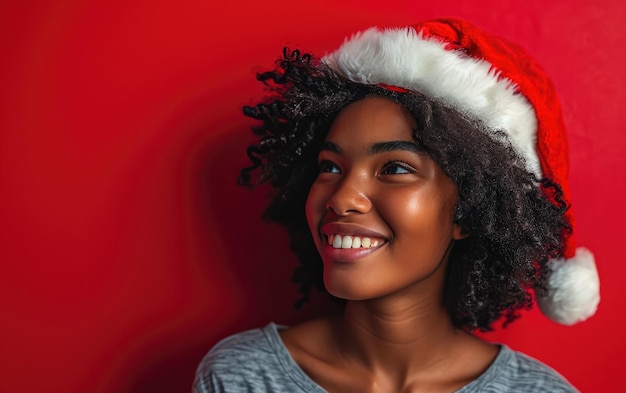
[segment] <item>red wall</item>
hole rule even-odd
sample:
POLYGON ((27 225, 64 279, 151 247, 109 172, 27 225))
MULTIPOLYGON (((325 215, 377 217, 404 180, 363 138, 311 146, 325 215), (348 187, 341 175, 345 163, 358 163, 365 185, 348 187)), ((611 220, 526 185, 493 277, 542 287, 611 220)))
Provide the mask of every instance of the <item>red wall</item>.
POLYGON ((602 282, 602 302, 596 317, 572 328, 557 326, 534 310, 506 330, 488 336, 548 362, 585 392, 626 391, 626 382, 619 376, 626 347, 620 324, 626 303, 621 290, 626 269, 622 255, 625 189, 624 76, 624 7, 621 1, 558 0, 417 2, 411 1, 319 0, 306 6, 287 0, 268 2, 237 1, 218 3, 204 0, 166 1, 30 1, 0 5, 0 319, 0 392, 189 392, 195 367, 205 352, 225 334, 273 321, 291 323, 313 313, 321 304, 298 313, 290 308, 297 295, 289 280, 295 261, 288 251, 285 234, 257 219, 263 206, 263 190, 250 192, 235 185, 238 168, 248 163, 243 151, 251 140, 248 120, 242 117, 240 107, 263 94, 253 74, 271 65, 285 43, 322 53, 337 46, 346 34, 374 25, 406 24, 437 16, 462 16, 487 29, 523 44, 551 72, 562 98, 571 137, 572 161, 571 181, 578 222, 577 239, 596 253, 602 282))

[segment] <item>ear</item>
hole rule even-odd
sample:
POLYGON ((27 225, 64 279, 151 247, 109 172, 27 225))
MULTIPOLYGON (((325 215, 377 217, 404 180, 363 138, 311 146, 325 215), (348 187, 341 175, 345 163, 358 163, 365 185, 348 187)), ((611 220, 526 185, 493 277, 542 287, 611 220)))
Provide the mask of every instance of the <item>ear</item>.
POLYGON ((461 240, 468 237, 470 234, 463 228, 459 225, 457 224, 453 224, 453 231, 452 238, 455 240, 461 240))

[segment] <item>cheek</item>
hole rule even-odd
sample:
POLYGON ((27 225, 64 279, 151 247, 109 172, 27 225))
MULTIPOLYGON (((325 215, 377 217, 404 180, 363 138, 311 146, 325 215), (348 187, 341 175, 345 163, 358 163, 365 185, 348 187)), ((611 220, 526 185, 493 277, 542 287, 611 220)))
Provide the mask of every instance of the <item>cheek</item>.
POLYGON ((408 190, 404 192, 387 193, 382 199, 384 201, 381 206, 381 213, 386 219, 394 231, 396 236, 402 236, 403 232, 409 235, 415 235, 415 232, 435 235, 436 233, 451 232, 453 225, 453 204, 451 204, 446 196, 441 193, 433 193, 426 190, 408 190))
POLYGON ((379 212, 392 226, 409 227, 414 223, 416 219, 425 219, 424 215, 432 214, 427 207, 429 203, 425 199, 423 193, 408 189, 409 190, 393 190, 382 195, 377 204, 379 212))

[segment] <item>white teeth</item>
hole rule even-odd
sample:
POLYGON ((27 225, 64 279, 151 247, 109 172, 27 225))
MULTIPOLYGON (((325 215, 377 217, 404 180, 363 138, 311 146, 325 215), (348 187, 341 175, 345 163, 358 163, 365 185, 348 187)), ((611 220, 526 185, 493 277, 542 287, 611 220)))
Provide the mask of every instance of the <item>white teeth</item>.
POLYGON ((352 237, 350 236, 344 236, 342 240, 341 247, 342 248, 351 248, 352 246, 352 237))
POLYGON ((341 248, 342 243, 342 239, 340 235, 335 235, 332 244, 333 248, 341 248))
POLYGON ((332 245, 333 248, 341 248, 345 249, 354 248, 373 248, 378 246, 382 242, 376 239, 372 240, 371 238, 345 235, 344 236, 336 234, 329 234, 328 237, 328 243, 332 245))

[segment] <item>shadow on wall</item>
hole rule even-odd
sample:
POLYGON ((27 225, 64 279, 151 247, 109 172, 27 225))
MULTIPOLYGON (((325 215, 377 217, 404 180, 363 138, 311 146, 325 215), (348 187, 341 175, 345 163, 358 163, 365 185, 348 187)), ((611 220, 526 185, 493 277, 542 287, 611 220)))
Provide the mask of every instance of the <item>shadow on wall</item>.
POLYGON ((168 334, 156 339, 156 343, 134 360, 134 364, 125 367, 130 380, 129 393, 190 392, 196 367, 208 350, 223 337, 242 330, 262 326, 271 321, 283 324, 292 324, 333 308, 324 294, 312 294, 311 301, 301 310, 294 310, 293 304, 299 296, 295 285, 290 282, 292 272, 298 261, 289 249, 286 233, 278 226, 261 221, 260 216, 267 201, 268 187, 250 190, 235 184, 240 168, 247 165, 246 147, 253 140, 248 126, 239 126, 209 137, 194 148, 194 157, 190 162, 191 202, 190 213, 194 218, 195 226, 192 233, 199 248, 198 257, 188 263, 198 264, 197 271, 208 276, 200 279, 207 285, 206 299, 197 299, 198 318, 168 334), (223 260, 206 260, 201 256, 210 254, 206 249, 218 245, 223 260), (211 295, 211 285, 219 285, 223 292, 211 295), (232 316, 226 318, 220 310, 229 309, 232 316), (229 282, 225 288, 223 280, 229 282))

